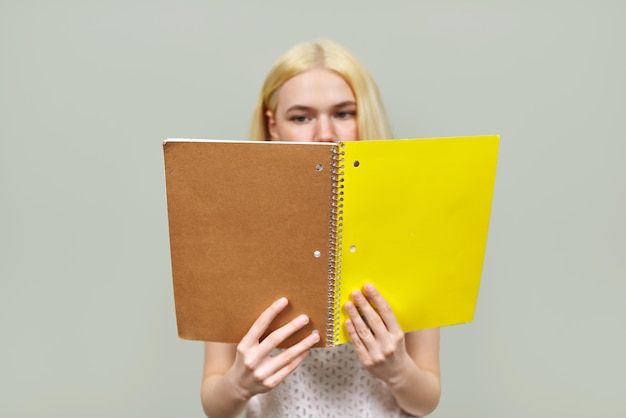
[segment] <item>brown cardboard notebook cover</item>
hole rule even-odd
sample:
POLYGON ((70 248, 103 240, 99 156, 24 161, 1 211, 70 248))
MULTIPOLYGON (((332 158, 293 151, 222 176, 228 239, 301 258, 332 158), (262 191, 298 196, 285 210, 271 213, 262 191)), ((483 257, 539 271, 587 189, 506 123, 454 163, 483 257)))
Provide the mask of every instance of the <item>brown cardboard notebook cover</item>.
POLYGON ((329 345, 327 330, 329 303, 329 241, 331 189, 330 177, 334 144, 278 144, 250 147, 241 142, 188 142, 175 140, 164 142, 164 152, 172 266, 177 323, 179 336, 184 339, 238 343, 262 311, 282 295, 290 300, 289 306, 272 325, 270 332, 302 312, 311 318, 310 324, 283 344, 288 346, 317 328, 322 338, 318 346, 329 345))

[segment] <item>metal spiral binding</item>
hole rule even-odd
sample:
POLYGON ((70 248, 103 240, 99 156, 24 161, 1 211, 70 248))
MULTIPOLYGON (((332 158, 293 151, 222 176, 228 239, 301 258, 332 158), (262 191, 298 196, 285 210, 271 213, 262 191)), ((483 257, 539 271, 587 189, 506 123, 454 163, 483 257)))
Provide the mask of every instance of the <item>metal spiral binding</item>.
POLYGON ((332 147, 331 180, 331 206, 330 211, 328 273, 328 317, 326 341, 329 347, 334 346, 338 341, 340 333, 340 302, 339 298, 341 286, 341 270, 342 248, 343 222, 343 194, 344 158, 345 152, 343 143, 339 143, 337 147, 332 147))

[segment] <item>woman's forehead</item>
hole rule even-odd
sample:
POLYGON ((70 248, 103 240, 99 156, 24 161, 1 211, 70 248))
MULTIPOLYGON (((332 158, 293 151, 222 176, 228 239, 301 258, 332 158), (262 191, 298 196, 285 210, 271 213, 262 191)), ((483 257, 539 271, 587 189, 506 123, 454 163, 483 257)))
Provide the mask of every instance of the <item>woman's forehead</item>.
POLYGON ((312 107, 317 106, 333 106, 340 103, 355 101, 355 97, 353 92, 346 80, 334 71, 326 69, 313 69, 301 73, 286 81, 281 87, 278 92, 278 107, 285 108, 291 107, 295 105, 312 107))

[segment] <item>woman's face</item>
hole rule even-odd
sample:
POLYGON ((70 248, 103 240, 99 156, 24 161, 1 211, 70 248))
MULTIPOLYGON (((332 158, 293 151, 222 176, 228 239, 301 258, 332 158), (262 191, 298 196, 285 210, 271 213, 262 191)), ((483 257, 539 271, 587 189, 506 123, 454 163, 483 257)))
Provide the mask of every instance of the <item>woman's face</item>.
POLYGON ((333 71, 325 69, 312 69, 296 75, 283 84, 278 92, 276 112, 267 111, 268 127, 272 140, 303 142, 330 142, 358 140, 358 133, 356 113, 357 109, 355 98, 351 88, 343 78, 333 71))

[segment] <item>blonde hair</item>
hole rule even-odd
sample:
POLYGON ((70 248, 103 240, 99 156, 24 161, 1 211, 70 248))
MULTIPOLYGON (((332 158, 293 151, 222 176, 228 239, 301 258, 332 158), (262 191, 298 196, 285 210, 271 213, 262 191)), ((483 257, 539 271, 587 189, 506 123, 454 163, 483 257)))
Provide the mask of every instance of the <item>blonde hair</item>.
POLYGON ((278 92, 281 86, 289 79, 305 71, 315 68, 323 68, 331 70, 343 77, 351 88, 355 96, 357 107, 357 126, 360 140, 375 139, 391 139, 391 134, 381 97, 377 86, 363 65, 349 52, 344 48, 331 40, 322 40, 314 42, 298 44, 287 51, 274 65, 266 78, 254 111, 250 132, 250 140, 267 140, 271 138, 268 128, 267 110, 276 112, 278 92))

